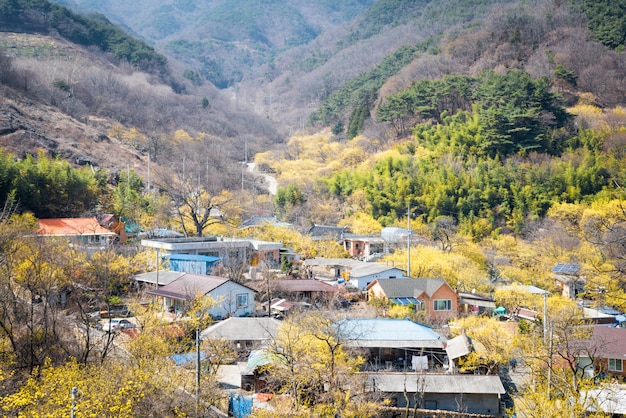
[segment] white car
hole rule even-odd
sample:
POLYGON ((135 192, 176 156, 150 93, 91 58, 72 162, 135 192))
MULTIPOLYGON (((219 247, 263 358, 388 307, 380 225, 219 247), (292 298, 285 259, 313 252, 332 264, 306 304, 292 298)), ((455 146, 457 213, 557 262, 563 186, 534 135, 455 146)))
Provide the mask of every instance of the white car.
POLYGON ((106 332, 112 332, 119 331, 131 328, 135 328, 135 324, 128 320, 123 318, 114 318, 107 322, 102 325, 102 330, 106 332))

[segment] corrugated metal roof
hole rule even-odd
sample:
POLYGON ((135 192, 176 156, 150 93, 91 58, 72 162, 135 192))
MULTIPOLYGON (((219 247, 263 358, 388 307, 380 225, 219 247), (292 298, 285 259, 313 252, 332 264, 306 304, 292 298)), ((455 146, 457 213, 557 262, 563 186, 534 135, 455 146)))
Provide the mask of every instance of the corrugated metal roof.
POLYGON ((505 286, 500 286, 496 288, 502 290, 522 291, 527 292, 533 294, 545 294, 550 293, 547 291, 542 289, 535 286, 529 285, 503 285, 505 286))
POLYGON ((380 233, 381 237, 389 241, 400 241, 405 240, 409 235, 409 231, 406 229, 395 227, 384 227, 380 233))
POLYGON ((223 339, 231 341, 239 341, 243 340, 252 341, 261 341, 268 340, 276 336, 280 323, 277 319, 265 317, 232 317, 219 322, 207 328, 201 332, 201 339, 223 339))
POLYGON ((584 405, 585 411, 593 412, 598 411, 614 415, 611 416, 622 416, 626 415, 626 389, 621 385, 611 385, 603 387, 591 389, 587 391, 581 391, 581 395, 579 399, 579 403, 584 405))
POLYGON ((481 299, 465 298, 459 298, 459 303, 462 304, 473 306, 483 307, 488 308, 495 309, 496 307, 494 302, 481 299))
POLYGON ((354 267, 350 270, 350 276, 354 278, 364 277, 382 273, 388 271, 393 270, 397 270, 399 275, 403 275, 403 271, 396 267, 377 263, 365 262, 361 264, 354 267))
POLYGON ((292 225, 291 223, 279 221, 276 216, 252 216, 252 217, 242 222, 241 228, 243 228, 266 225, 279 226, 287 227, 291 227, 292 225))
POLYGON ((445 339, 428 327, 406 319, 378 318, 348 318, 341 322, 342 329, 348 334, 351 341, 349 345, 364 347, 419 348, 425 347, 434 348, 443 348, 445 339))
POLYGON ((446 348, 446 352, 448 356, 451 360, 467 355, 471 352, 471 342, 465 333, 458 336, 447 341, 446 348))
POLYGON ((158 284, 163 286, 168 284, 179 278, 185 274, 184 272, 179 272, 167 270, 161 270, 157 272, 157 271, 140 274, 134 276, 135 281, 139 281, 140 282, 158 284))
POLYGON ((459 394, 504 394, 505 390, 499 377, 495 375, 437 374, 395 373, 377 373, 367 375, 367 380, 368 388, 382 392, 393 393, 401 393, 405 392, 412 393, 420 392, 425 393, 459 394))

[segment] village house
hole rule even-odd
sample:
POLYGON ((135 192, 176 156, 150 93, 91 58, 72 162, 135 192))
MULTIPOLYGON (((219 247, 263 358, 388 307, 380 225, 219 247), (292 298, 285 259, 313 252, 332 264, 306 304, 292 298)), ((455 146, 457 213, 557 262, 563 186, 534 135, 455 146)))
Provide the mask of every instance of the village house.
POLYGON ((586 280, 580 275, 581 267, 579 264, 563 263, 559 263, 550 271, 555 280, 555 284, 560 291, 563 297, 571 299, 575 299, 579 294, 584 292, 586 280))
POLYGON ((361 260, 368 261, 388 253, 386 242, 381 236, 371 236, 346 234, 343 243, 344 248, 352 258, 361 260))
POLYGON ((229 238, 211 236, 207 237, 174 238, 160 239, 142 239, 141 246, 156 249, 158 259, 165 258, 173 260, 182 255, 202 256, 218 258, 221 264, 229 266, 240 264, 251 268, 254 273, 266 269, 275 269, 280 267, 282 243, 271 242, 249 239, 229 238))
POLYGON ((254 296, 255 291, 251 288, 221 277, 200 275, 192 273, 186 273, 167 284, 157 289, 148 291, 147 294, 162 298, 162 307, 164 311, 182 315, 186 313, 187 303, 198 295, 211 297, 216 303, 208 312, 215 320, 235 316, 250 316, 254 310, 254 296))
POLYGON ((96 217, 90 217, 88 218, 61 218, 39 219, 36 233, 38 236, 67 238, 71 243, 81 246, 107 246, 116 240, 118 236, 115 232, 104 227, 99 223, 96 217))
POLYGON ((333 240, 339 242, 343 241, 344 237, 348 230, 348 227, 344 226, 333 226, 319 225, 315 224, 305 233, 315 240, 321 240, 328 239, 333 240))
POLYGON ((459 314, 466 316, 472 314, 478 315, 491 313, 496 308, 494 299, 490 297, 472 292, 464 292, 458 291, 459 305, 459 314))
POLYGON ((404 271, 399 268, 379 263, 371 263, 351 259, 339 258, 315 258, 304 260, 303 265, 304 270, 312 277, 325 281, 333 281, 344 282, 361 290, 365 290, 366 286, 377 279, 398 278, 404 277, 404 271))
POLYGON ((157 289, 172 282, 186 274, 184 272, 165 270, 158 270, 150 272, 135 275, 133 279, 138 289, 157 289))
POLYGON ((626 380, 626 328, 602 326, 603 325, 594 325, 592 333, 588 340, 581 341, 577 344, 576 357, 578 368, 584 370, 587 375, 594 376, 600 374, 607 376, 611 376, 622 381, 626 380))
POLYGON ((459 307, 459 299, 455 290, 450 287, 444 279, 440 278, 418 278, 416 279, 377 279, 370 283, 366 288, 369 298, 379 298, 389 300, 391 303, 405 305, 413 304, 418 312, 423 312, 425 319, 431 323, 443 323, 450 319, 458 317, 459 307))
POLYGON ((327 303, 333 299, 337 294, 339 290, 335 287, 327 283, 314 279, 281 279, 277 280, 265 281, 256 280, 247 283, 258 292, 262 294, 269 294, 270 299, 279 298, 283 298, 294 302, 321 303, 327 303))

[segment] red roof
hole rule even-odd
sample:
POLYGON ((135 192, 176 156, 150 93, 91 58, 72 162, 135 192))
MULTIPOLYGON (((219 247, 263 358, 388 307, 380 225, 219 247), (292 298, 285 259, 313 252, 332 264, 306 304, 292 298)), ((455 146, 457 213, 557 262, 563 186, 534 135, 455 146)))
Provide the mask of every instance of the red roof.
POLYGON ((588 346, 593 346, 597 352, 596 354, 604 358, 626 359, 626 328, 599 326, 594 326, 592 339, 588 342, 588 346))
POLYGON ((95 217, 89 218, 65 218, 43 219, 38 219, 39 227, 37 234, 39 235, 52 236, 66 236, 89 235, 116 235, 115 233, 101 226, 95 217))

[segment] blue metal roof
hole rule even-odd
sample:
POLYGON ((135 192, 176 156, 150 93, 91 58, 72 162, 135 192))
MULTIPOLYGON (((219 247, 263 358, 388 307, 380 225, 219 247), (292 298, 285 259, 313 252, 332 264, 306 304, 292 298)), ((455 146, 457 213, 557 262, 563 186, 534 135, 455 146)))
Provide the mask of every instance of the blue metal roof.
POLYGON ((166 254, 161 257, 164 258, 174 260, 187 260, 196 261, 215 262, 220 260, 220 257, 200 255, 190 254, 166 254))
POLYGON ((354 337, 360 340, 370 340, 403 341, 408 340, 431 341, 442 341, 442 337, 429 327, 412 321, 408 319, 378 318, 347 318, 346 321, 350 330, 355 333, 354 337))

